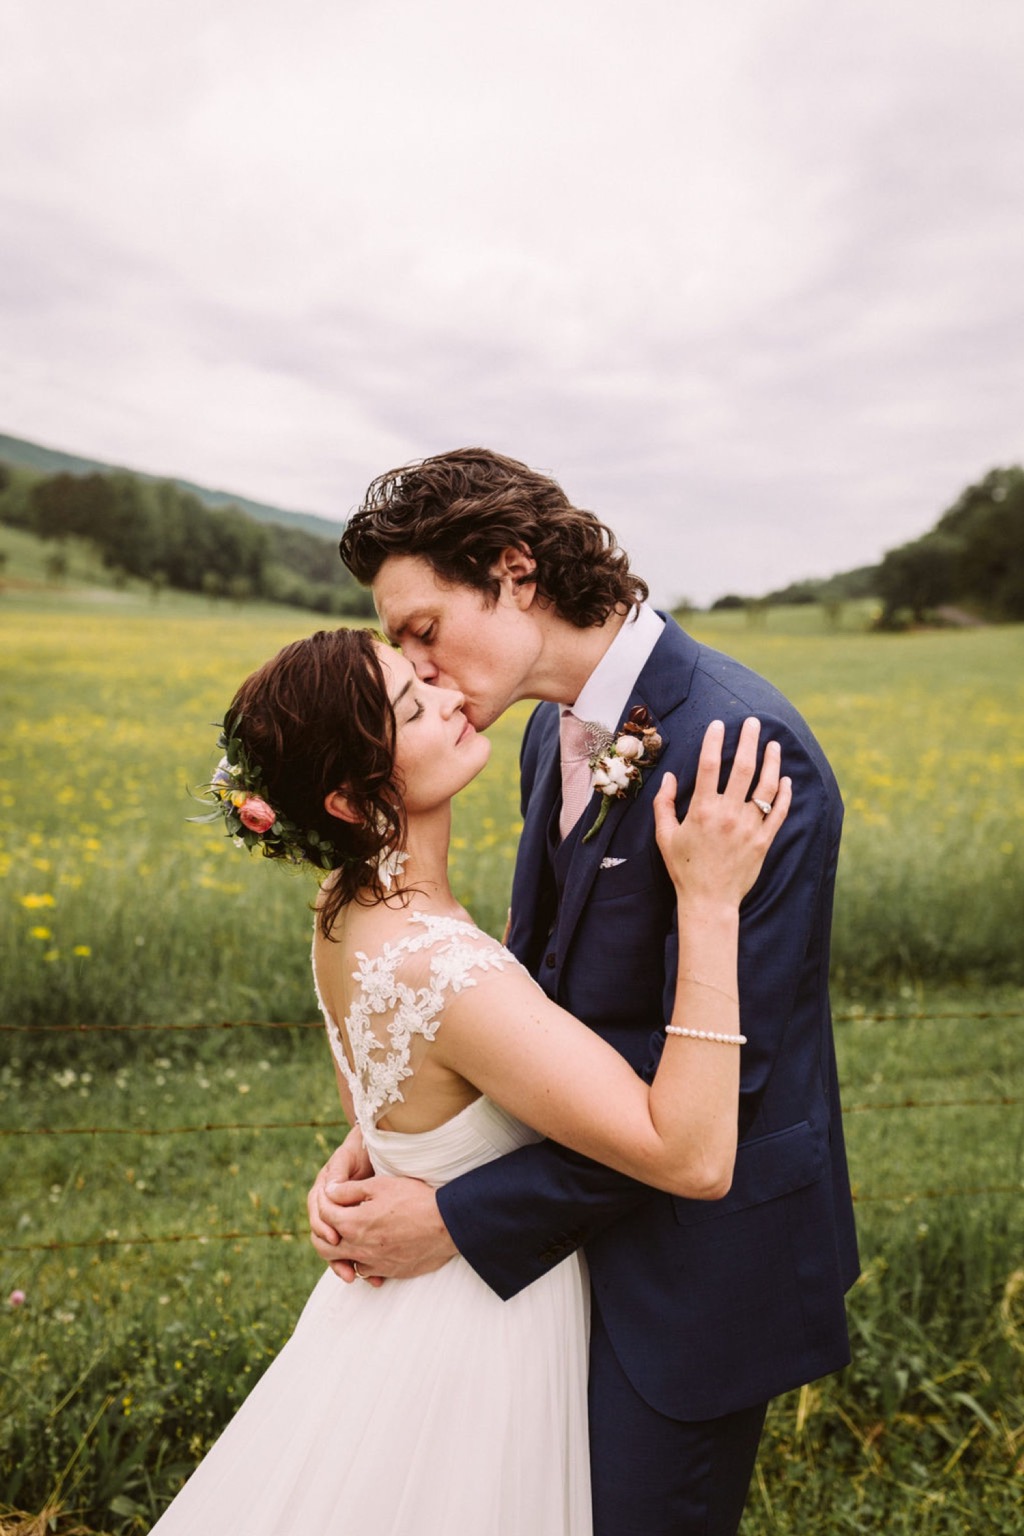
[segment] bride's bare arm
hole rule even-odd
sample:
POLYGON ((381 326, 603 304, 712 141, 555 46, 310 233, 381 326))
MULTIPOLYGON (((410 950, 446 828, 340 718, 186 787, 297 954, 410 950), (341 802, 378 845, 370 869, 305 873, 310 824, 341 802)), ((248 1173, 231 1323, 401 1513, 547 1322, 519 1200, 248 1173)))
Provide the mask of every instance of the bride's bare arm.
POLYGON ((718 1198, 728 1190, 735 1160, 739 1082, 739 1047, 707 1037, 739 1035, 737 956, 740 901, 753 884, 790 804, 790 782, 779 779, 779 749, 769 742, 753 796, 773 808, 765 816, 748 797, 756 770, 758 722, 746 721, 724 793, 718 794, 724 726, 714 722, 705 736, 693 797, 685 819, 679 823, 674 813, 675 780, 667 774, 655 802, 658 843, 676 888, 679 937, 679 961, 673 1014, 659 1070, 650 1089, 611 1046, 548 999, 523 972, 489 973, 447 1001, 444 1026, 433 1045, 436 1058, 539 1132, 643 1182, 689 1198, 718 1198))
MULTIPOLYGON (((531 981, 507 971, 479 977, 477 985, 448 1000, 444 1025, 431 1050, 450 1050, 452 1067, 530 1123, 564 1141, 593 1148, 599 1161, 639 1169, 640 1179, 665 1186, 665 1170, 673 1163, 670 1186, 708 1195, 725 1191, 732 1165, 738 1076, 738 1049, 688 1037, 670 1036, 656 1083, 650 1092, 621 1059, 586 1028, 545 1000, 531 981), (679 1093, 687 1094, 687 1080, 711 1089, 711 1098, 695 1095, 693 1120, 674 1129, 679 1093), (545 1049, 536 1050, 541 1037, 535 1027, 528 1035, 515 1011, 520 1007, 543 1014, 545 1049), (525 1053, 513 1084, 509 1065, 521 1045, 525 1053)), ((657 800, 658 838, 676 883, 681 920, 675 1023, 733 1034, 739 1021, 735 992, 737 887, 723 909, 719 879, 738 853, 742 887, 751 885, 790 803, 788 780, 773 794, 779 771, 778 748, 769 743, 755 797, 776 807, 765 824, 746 796, 755 771, 757 728, 746 725, 726 796, 717 796, 722 731, 712 726, 705 742, 698 785, 682 828, 674 815, 675 786, 668 775, 657 800)), ((334 1247, 313 1234, 315 1250, 348 1280, 354 1258, 372 1274, 412 1276, 437 1268, 457 1252, 429 1188, 412 1179, 355 1179, 355 1168, 339 1166, 321 1193, 320 1220, 346 1236, 334 1247)))

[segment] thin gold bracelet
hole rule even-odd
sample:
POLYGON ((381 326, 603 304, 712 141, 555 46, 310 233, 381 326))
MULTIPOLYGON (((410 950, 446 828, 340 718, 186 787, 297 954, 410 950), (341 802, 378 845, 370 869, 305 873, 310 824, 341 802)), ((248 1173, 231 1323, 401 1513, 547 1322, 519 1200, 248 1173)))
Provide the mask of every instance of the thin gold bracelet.
POLYGON ((689 974, 684 974, 681 978, 683 981, 691 983, 713 991, 724 997, 731 1002, 738 1005, 739 1000, 738 996, 729 993, 720 987, 689 974))

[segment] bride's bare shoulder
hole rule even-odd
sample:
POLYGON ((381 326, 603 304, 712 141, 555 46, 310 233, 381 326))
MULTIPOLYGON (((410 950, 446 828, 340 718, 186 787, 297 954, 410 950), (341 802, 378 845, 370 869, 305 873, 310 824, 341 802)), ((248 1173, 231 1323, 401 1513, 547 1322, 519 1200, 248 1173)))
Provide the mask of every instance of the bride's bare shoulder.
POLYGON ((334 961, 346 962, 357 951, 376 953, 382 950, 385 944, 393 942, 409 927, 409 913, 385 903, 365 904, 351 902, 340 912, 332 925, 329 936, 324 934, 319 919, 322 897, 317 903, 317 920, 314 938, 314 950, 319 961, 329 965, 334 961))

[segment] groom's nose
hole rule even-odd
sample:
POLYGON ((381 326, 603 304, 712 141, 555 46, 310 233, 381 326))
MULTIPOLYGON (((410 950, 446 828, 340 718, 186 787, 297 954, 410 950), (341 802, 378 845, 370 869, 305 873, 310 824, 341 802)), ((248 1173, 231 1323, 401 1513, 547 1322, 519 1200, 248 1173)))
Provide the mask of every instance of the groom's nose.
POLYGON ((404 658, 412 665, 417 677, 420 681, 435 682, 439 673, 437 667, 431 659, 429 651, 417 637, 406 635, 401 640, 401 651, 404 658))
POLYGON ((412 662, 414 669, 419 680, 429 683, 436 683, 439 676, 439 669, 428 653, 424 651, 409 658, 412 662))

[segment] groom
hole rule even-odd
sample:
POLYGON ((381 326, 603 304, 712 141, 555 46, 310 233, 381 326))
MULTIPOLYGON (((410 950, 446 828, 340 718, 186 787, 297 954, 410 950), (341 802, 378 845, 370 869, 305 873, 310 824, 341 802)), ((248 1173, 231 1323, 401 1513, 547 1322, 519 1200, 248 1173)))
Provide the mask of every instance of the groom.
POLYGON ((581 1246, 593 1281, 590 1404, 596 1536, 735 1536, 769 1398, 844 1365, 849 1358, 843 1296, 858 1271, 828 997, 830 923, 842 807, 830 768, 803 719, 772 686, 731 659, 702 647, 646 604, 647 590, 604 525, 572 505, 555 481, 490 451, 469 448, 437 456, 377 479, 341 541, 342 559, 373 592, 383 626, 425 680, 461 689, 470 721, 483 730, 519 698, 538 699, 521 752, 523 829, 514 876, 509 944, 550 996, 602 1034, 645 1076, 651 1071, 672 1005, 676 956, 674 893, 656 850, 651 802, 664 769, 678 776, 680 812, 689 803, 703 731, 713 718, 725 719, 729 751, 745 716, 760 718, 763 741, 777 739, 794 789, 791 812, 741 913, 739 972, 743 1046, 738 1154, 732 1188, 723 1199, 701 1203, 653 1192, 548 1141, 523 1147, 434 1191, 414 1181, 372 1178, 356 1131, 327 1163, 309 1196, 314 1247, 346 1279, 354 1261, 374 1275, 412 1276, 437 1267, 459 1251, 497 1294, 506 1300, 581 1246), (582 813, 567 806, 585 720, 613 734, 630 715, 662 736, 661 757, 635 797, 612 800, 600 830, 589 838, 599 807, 584 774, 582 813))

